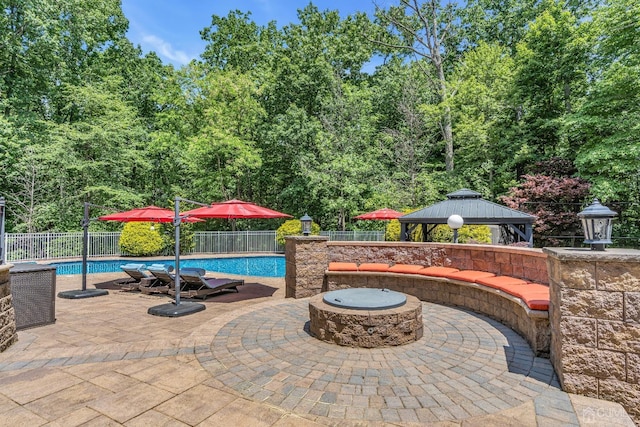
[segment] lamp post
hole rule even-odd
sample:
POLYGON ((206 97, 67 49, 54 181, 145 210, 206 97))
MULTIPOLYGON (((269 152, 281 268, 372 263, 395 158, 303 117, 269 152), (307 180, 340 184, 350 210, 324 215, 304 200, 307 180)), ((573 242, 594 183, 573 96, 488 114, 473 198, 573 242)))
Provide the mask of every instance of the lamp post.
POLYGON ((311 233, 312 218, 306 214, 304 216, 300 218, 303 236, 309 236, 311 233))
POLYGON ((591 204, 581 212, 577 214, 581 221, 585 238, 584 242, 590 245, 592 250, 599 251, 605 251, 605 244, 611 244, 612 226, 612 220, 617 214, 617 213, 602 205, 596 197, 591 204))
POLYGON ((450 216, 449 216, 447 220, 447 223, 449 227, 453 230, 453 243, 458 243, 458 229, 462 227, 464 223, 463 219, 460 215, 454 214, 450 216))

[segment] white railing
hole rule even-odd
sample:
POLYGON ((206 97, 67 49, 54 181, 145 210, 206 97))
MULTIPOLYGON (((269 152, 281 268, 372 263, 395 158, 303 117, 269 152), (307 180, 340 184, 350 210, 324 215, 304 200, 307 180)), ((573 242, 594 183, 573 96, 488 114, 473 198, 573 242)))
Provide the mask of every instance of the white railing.
MULTIPOLYGON (((67 233, 5 233, 6 262, 18 262, 68 258, 80 258, 82 254, 82 232, 71 232, 67 233)), ((187 253, 275 253, 284 251, 284 246, 276 243, 276 231, 240 231, 234 232, 212 231, 194 232, 195 248, 187 253)), ((121 232, 90 232, 88 242, 88 257, 117 257, 122 255, 118 243, 121 232)), ((370 231, 348 231, 344 232, 330 231, 321 233, 333 241, 384 241, 384 232, 370 231)))
POLYGON ((321 231, 320 235, 328 236, 330 241, 384 241, 384 231, 321 231))
POLYGON ((194 237, 195 247, 193 253, 233 253, 264 252, 271 253, 284 251, 284 246, 280 245, 276 242, 276 231, 239 231, 233 232, 211 231, 196 232, 194 237))

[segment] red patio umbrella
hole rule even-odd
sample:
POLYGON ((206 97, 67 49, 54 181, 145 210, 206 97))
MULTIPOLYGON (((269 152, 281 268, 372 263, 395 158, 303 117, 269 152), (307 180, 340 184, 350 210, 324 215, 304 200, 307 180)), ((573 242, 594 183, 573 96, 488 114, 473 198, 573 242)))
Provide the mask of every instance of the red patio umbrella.
MULTIPOLYGON (((173 221, 175 216, 174 211, 151 205, 143 208, 137 208, 127 211, 101 216, 97 219, 105 221, 138 222, 154 222, 169 223, 173 221)), ((197 222, 203 220, 193 217, 189 218, 184 218, 183 221, 188 222, 197 222)))
POLYGON ((403 213, 387 208, 382 208, 374 211, 359 215, 354 217, 355 219, 366 220, 389 220, 396 219, 404 215, 403 213))
POLYGON ((181 213, 186 217, 231 219, 249 219, 290 218, 293 216, 273 210, 248 202, 235 199, 223 202, 213 203, 209 206, 205 206, 181 213))

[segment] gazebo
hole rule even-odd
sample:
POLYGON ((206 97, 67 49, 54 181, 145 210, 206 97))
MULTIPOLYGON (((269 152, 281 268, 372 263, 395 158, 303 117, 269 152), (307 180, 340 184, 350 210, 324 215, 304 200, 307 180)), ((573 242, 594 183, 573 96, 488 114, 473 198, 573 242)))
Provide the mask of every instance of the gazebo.
POLYGON ((452 193, 446 194, 448 199, 399 218, 401 225, 401 240, 405 242, 418 225, 422 225, 423 241, 429 241, 429 235, 438 224, 446 224, 449 217, 454 214, 462 216, 465 225, 500 225, 502 240, 509 242, 523 241, 528 243, 529 247, 533 247, 533 235, 532 226, 536 218, 532 215, 503 206, 483 199, 480 193, 467 189, 461 189, 452 193))

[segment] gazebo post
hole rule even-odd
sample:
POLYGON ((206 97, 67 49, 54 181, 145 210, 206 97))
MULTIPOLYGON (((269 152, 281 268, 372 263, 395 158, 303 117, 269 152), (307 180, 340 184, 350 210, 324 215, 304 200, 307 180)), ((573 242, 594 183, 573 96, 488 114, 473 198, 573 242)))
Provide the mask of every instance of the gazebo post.
POLYGON ((405 222, 401 223, 401 227, 400 240, 403 241, 407 241, 407 223, 403 223, 405 222))

